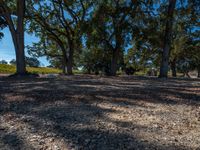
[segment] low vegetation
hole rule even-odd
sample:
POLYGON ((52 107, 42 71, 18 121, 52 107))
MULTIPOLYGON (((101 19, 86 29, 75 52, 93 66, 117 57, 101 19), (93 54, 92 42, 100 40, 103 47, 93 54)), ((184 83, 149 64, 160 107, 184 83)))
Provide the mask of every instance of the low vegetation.
MULTIPOLYGON (((49 74, 54 73, 58 74, 56 73, 61 73, 61 70, 53 68, 43 67, 27 67, 27 71, 31 73, 44 74, 49 74)), ((12 65, 2 64, 0 64, 0 73, 5 74, 12 74, 16 72, 16 67, 12 65)))

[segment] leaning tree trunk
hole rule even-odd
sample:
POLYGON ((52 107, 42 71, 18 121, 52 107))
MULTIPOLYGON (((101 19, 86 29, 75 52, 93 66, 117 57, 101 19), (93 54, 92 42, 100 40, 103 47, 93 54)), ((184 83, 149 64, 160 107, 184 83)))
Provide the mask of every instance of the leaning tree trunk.
POLYGON ((9 9, 5 1, 0 1, 1 6, 3 9, 3 16, 5 19, 7 23, 12 36, 13 43, 15 48, 16 58, 16 73, 20 75, 22 75, 26 74, 25 58, 24 47, 24 23, 25 5, 25 0, 17 0, 17 13, 16 11, 17 20, 16 29, 14 23, 12 19, 12 14, 11 14, 9 9))
POLYGON ((185 75, 187 76, 185 77, 191 78, 190 73, 189 75, 189 71, 186 71, 185 75))
POLYGON ((165 33, 164 41, 164 45, 163 49, 162 58, 160 69, 160 73, 159 77, 163 78, 167 78, 168 77, 168 73, 169 57, 171 45, 172 34, 173 20, 173 15, 176 3, 176 0, 169 0, 169 4, 167 18, 165 33))
POLYGON ((172 77, 176 77, 177 76, 176 67, 176 60, 174 59, 171 63, 172 77))

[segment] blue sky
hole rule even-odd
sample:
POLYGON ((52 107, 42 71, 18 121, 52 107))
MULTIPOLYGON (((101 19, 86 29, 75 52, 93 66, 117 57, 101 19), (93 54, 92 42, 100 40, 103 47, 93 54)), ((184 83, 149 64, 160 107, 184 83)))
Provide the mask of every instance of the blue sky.
MULTIPOLYGON (((8 28, 5 28, 2 32, 4 33, 4 37, 0 40, 0 60, 5 60, 9 62, 10 60, 15 59, 15 52, 13 44, 12 39, 10 32, 8 28)), ((25 46, 28 45, 32 45, 33 42, 37 42, 39 40, 33 35, 28 35, 26 32, 25 34, 25 46)), ((42 66, 46 66, 49 65, 49 64, 45 57, 41 58, 39 58, 40 61, 42 66)), ((30 56, 27 53, 26 51, 26 56, 30 56)))

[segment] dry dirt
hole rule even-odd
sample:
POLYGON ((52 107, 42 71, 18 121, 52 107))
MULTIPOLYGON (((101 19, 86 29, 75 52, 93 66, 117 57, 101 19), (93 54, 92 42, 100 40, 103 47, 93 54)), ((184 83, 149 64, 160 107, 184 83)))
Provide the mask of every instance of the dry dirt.
POLYGON ((117 77, 113 78, 89 76, 72 76, 70 77, 42 78, 32 79, 21 79, 2 77, 0 79, 0 150, 7 150, 69 150, 74 149, 93 150, 142 149, 164 149, 169 150, 188 149, 200 149, 200 80, 196 79, 173 79, 163 80, 155 78, 139 77, 117 77))

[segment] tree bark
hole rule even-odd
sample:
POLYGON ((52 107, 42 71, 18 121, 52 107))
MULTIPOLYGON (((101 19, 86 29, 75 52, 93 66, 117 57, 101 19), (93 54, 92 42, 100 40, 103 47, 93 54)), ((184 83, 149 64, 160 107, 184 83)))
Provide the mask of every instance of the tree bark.
POLYGON ((171 63, 172 77, 177 77, 176 68, 176 60, 174 59, 171 63))
POLYGON ((173 20, 173 16, 176 3, 176 0, 169 0, 168 12, 167 17, 166 27, 165 31, 164 44, 162 56, 162 59, 160 67, 160 73, 159 77, 162 78, 166 78, 168 77, 168 73, 169 57, 171 45, 172 36, 173 20))
POLYGON ((187 78, 191 78, 189 74, 189 71, 186 71, 184 76, 189 77, 187 78))
POLYGON ((67 74, 69 75, 73 75, 73 65, 71 60, 69 59, 68 58, 67 69, 67 74))
POLYGON ((110 75, 112 76, 116 76, 118 68, 118 64, 120 60, 120 53, 122 41, 121 33, 122 34, 120 29, 117 25, 119 24, 116 24, 115 20, 114 23, 115 24, 114 27, 115 36, 116 40, 116 44, 115 48, 112 49, 112 55, 111 66, 110 75))
POLYGON ((67 71, 67 59, 65 50, 61 52, 63 52, 63 61, 62 68, 63 66, 62 70, 63 68, 63 74, 66 75, 67 71))
POLYGON ((67 61, 67 74, 69 75, 73 75, 73 62, 74 52, 74 48, 73 41, 69 41, 69 53, 67 61))
POLYGON ((24 47, 24 22, 25 6, 25 0, 18 0, 17 3, 17 11, 18 15, 17 28, 16 33, 17 41, 17 45, 15 46, 16 52, 16 58, 17 70, 17 74, 25 74, 26 72, 25 58, 24 47))
POLYGON ((112 76, 116 76, 117 70, 117 66, 118 62, 119 52, 118 48, 114 49, 113 50, 112 55, 111 66, 110 75, 112 76))
POLYGON ((200 66, 198 69, 198 73, 197 77, 200 78, 200 66))
POLYGON ((5 19, 8 25, 9 29, 11 33, 12 38, 15 49, 16 57, 16 73, 20 75, 23 75, 27 73, 26 70, 25 60, 24 45, 24 23, 25 5, 25 0, 17 0, 17 14, 16 12, 17 18, 17 22, 16 29, 13 22, 13 21, 11 17, 12 14, 10 12, 9 8, 8 8, 6 3, 2 1, 1 2, 0 4, 2 5, 4 14, 3 16, 5 19))
POLYGON ((91 69, 90 66, 87 70, 87 74, 91 74, 91 69))

